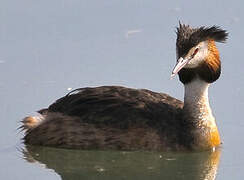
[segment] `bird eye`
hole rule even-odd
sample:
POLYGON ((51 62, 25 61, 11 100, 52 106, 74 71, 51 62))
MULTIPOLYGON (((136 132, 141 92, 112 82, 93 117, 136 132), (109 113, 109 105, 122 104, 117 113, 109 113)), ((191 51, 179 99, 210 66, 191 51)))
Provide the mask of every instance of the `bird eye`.
POLYGON ((193 54, 192 55, 193 58, 197 53, 199 49, 200 48, 196 48, 193 54))

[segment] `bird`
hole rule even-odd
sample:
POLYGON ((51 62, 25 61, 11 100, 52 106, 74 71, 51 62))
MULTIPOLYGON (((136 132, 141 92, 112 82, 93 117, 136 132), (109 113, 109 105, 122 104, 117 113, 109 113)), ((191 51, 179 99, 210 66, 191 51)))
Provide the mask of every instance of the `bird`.
POLYGON ((177 99, 166 94, 145 89, 136 89, 119 86, 107 86, 78 88, 57 100, 47 108, 37 111, 37 115, 28 116, 23 118, 21 129, 25 131, 23 139, 25 144, 60 148, 92 150, 122 150, 177 151, 200 151, 214 149, 222 144, 216 122, 209 104, 208 91, 209 86, 219 78, 221 73, 221 64, 219 52, 215 42, 225 43, 228 36, 228 32, 217 25, 209 26, 192 27, 186 24, 181 24, 179 21, 179 25, 176 29, 176 52, 177 60, 170 77, 178 76, 180 81, 184 86, 184 102, 177 99))

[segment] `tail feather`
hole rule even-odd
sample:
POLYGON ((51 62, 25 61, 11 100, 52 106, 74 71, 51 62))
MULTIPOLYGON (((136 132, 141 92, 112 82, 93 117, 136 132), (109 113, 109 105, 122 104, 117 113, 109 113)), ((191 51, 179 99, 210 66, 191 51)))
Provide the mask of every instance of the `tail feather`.
POLYGON ((41 115, 35 116, 29 116, 24 118, 21 122, 23 123, 21 127, 18 129, 21 129, 21 131, 28 131, 33 129, 39 125, 40 125, 40 123, 44 120, 44 116, 40 114, 41 115))

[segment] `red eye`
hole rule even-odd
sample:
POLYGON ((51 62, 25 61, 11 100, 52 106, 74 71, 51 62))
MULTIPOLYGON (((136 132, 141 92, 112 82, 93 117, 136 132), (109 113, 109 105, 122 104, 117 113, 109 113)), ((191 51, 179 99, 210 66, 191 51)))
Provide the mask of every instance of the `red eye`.
POLYGON ((196 48, 193 54, 192 55, 193 58, 197 53, 199 49, 200 48, 196 48))

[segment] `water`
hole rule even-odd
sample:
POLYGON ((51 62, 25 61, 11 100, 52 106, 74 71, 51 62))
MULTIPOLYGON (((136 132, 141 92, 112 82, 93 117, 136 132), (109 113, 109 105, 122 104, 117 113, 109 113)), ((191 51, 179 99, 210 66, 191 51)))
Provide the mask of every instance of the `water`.
POLYGON ((0 179, 117 179, 215 179, 243 179, 244 157, 243 149, 244 124, 242 120, 242 114, 244 102, 243 88, 244 78, 242 55, 243 50, 243 22, 244 14, 242 1, 190 1, 186 2, 174 0, 170 1, 107 1, 103 0, 91 1, 62 0, 46 1, 33 1, 1 0, 0 5, 0 116, 1 121, 0 146, 0 179), (214 152, 183 153, 96 151, 83 151, 25 146, 21 143, 22 134, 17 129, 20 125, 21 118, 41 108, 45 107, 74 88, 87 86, 110 85, 120 85, 137 88, 145 88, 155 91, 165 92, 182 100, 183 95, 183 88, 177 79, 170 80, 170 73, 175 63, 175 40, 176 36, 174 32, 179 20, 194 26, 209 25, 219 25, 230 33, 229 39, 226 44, 218 44, 222 61, 222 74, 220 79, 211 86, 209 94, 212 108, 217 121, 223 142, 223 146, 214 152))

